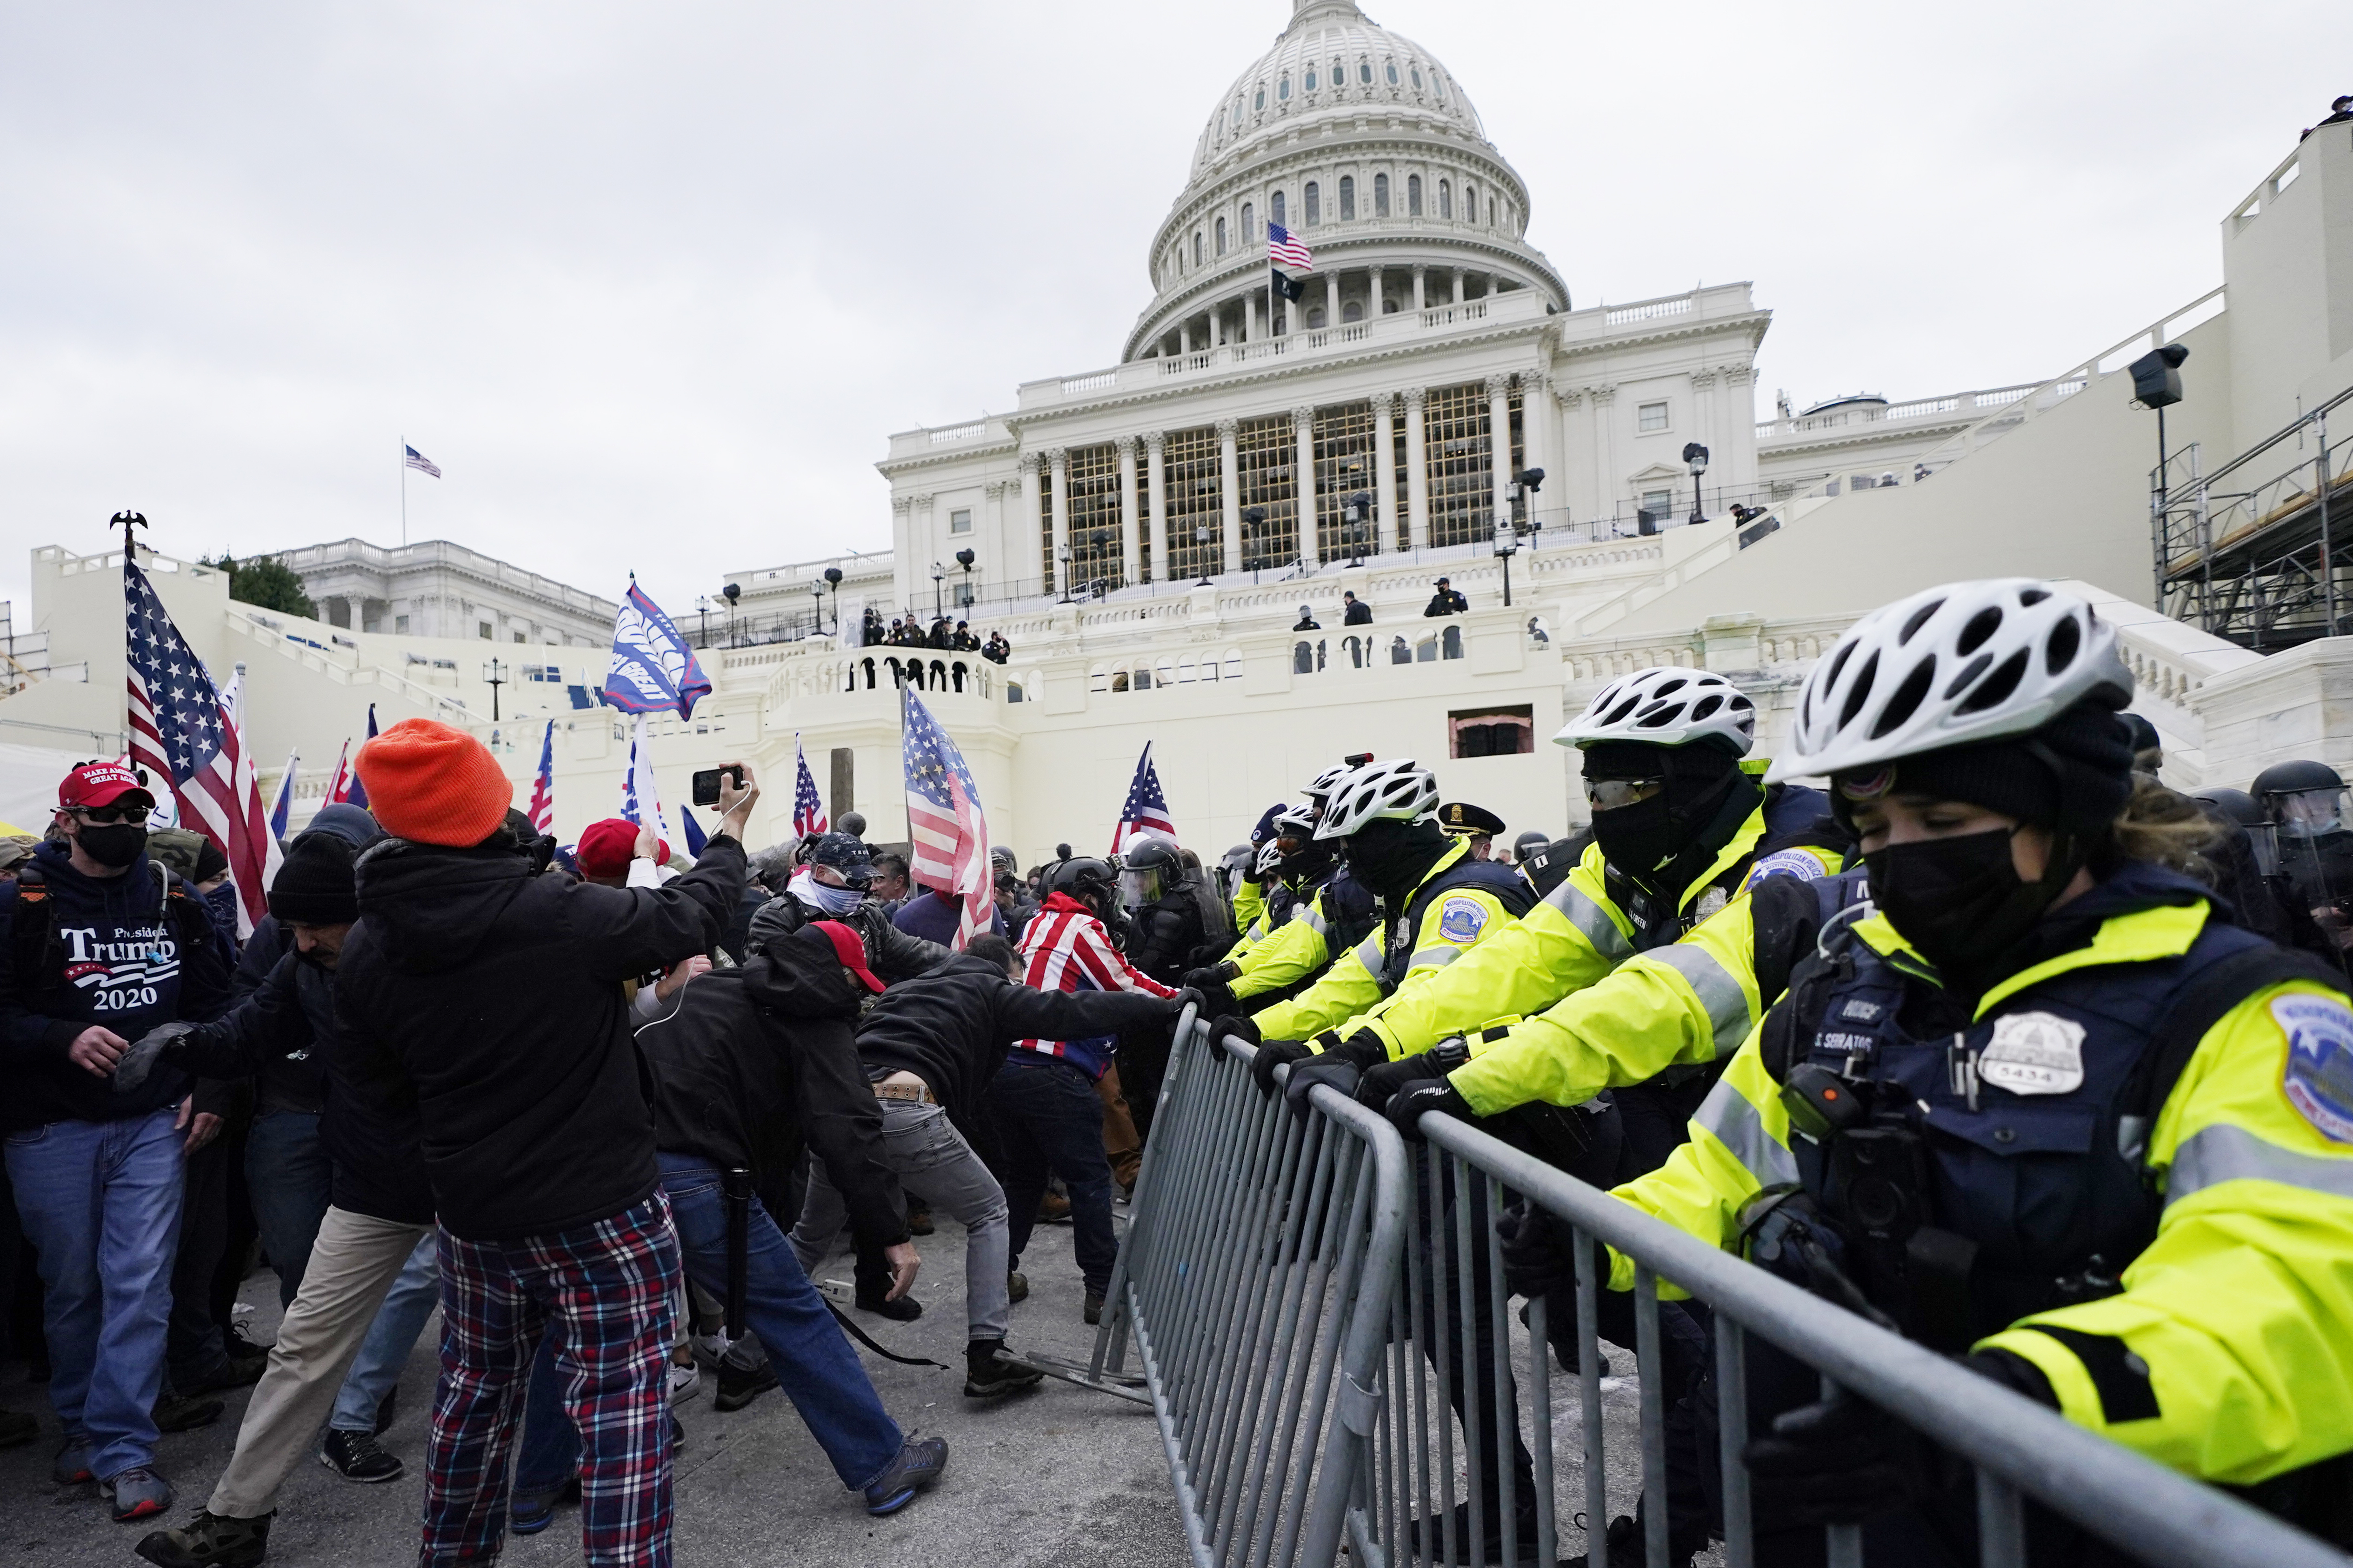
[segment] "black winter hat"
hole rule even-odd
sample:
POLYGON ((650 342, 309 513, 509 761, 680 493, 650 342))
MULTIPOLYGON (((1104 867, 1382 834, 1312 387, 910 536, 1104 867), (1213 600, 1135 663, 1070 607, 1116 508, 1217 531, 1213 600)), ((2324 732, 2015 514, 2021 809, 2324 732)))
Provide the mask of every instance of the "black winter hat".
MULTIPOLYGON (((2114 708, 2096 698, 2078 703, 2024 736, 1907 756, 1896 763, 1890 793, 1917 793, 1975 804, 2030 824, 2063 830, 2088 841, 2101 839, 2132 795, 2135 754, 2130 730, 2114 708)), ((1851 799, 1842 789, 1833 795, 1843 818, 1851 799)))
POLYGON ((330 831, 310 830, 296 837, 288 847, 286 858, 270 888, 268 901, 270 913, 283 924, 335 925, 358 920, 354 867, 357 853, 348 839, 330 831))

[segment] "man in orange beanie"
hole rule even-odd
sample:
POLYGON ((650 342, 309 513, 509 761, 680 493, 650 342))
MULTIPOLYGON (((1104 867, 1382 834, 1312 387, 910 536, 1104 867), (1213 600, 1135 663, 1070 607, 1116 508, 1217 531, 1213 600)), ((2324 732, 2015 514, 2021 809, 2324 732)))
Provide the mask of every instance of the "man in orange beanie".
POLYGON ((358 866, 359 921, 344 942, 336 998, 356 1058, 414 1089, 439 1230, 444 1367, 430 1438, 422 1562, 495 1559, 507 1524, 508 1454, 524 1403, 520 1386, 543 1334, 552 1337, 568 1414, 582 1435, 583 1534, 588 1563, 669 1565, 671 1495, 667 1371, 681 1263, 623 992, 626 980, 710 951, 744 890, 744 827, 759 791, 745 765, 722 788, 722 822, 694 869, 659 887, 611 888, 543 874, 552 846, 510 808, 512 787, 491 752, 464 731, 408 720, 367 743, 355 763, 378 819, 393 837, 358 866))

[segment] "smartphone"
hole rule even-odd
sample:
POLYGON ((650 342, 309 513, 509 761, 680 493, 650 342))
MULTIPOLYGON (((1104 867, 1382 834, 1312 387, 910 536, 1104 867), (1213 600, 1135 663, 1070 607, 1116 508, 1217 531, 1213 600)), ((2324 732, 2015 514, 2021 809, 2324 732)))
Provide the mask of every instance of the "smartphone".
POLYGON ((700 806, 715 806, 720 804, 723 774, 731 775, 735 787, 740 790, 743 786, 742 770, 738 767, 697 771, 691 777, 691 804, 700 806))

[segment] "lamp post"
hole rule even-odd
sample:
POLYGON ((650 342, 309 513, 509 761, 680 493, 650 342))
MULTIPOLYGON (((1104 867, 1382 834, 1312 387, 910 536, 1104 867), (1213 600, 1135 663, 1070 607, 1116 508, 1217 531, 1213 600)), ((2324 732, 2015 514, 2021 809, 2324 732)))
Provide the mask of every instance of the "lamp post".
POLYGON ((699 646, 708 647, 707 625, 707 610, 709 595, 701 594, 697 598, 699 624, 699 646))
POLYGON ((811 637, 823 635, 823 596, 825 585, 821 579, 812 579, 810 585, 813 604, 811 637))
POLYGON ((968 612, 974 602, 971 575, 974 570, 976 559, 975 552, 967 547, 955 552, 955 558, 965 574, 960 606, 968 612))
POLYGON ((1514 529, 1524 529, 1532 535, 1540 528, 1535 502, 1535 498, 1546 478, 1546 470, 1539 468, 1523 469, 1514 475, 1509 493, 1513 504, 1514 529))
POLYGON ((1054 553, 1060 567, 1060 585, 1059 603, 1070 603, 1070 582, 1072 553, 1071 545, 1067 542, 1056 546, 1054 553))
POLYGON ((1201 575, 1196 586, 1212 586, 1212 582, 1208 571, 1208 548, 1211 537, 1210 531, 1206 523, 1198 523, 1195 531, 1197 549, 1197 564, 1200 567, 1201 575))
POLYGON ((1368 492, 1358 490, 1346 497, 1342 506, 1342 515, 1351 552, 1350 566, 1362 568, 1366 521, 1372 510, 1373 499, 1368 492))
POLYGON ((493 722, 500 721, 500 689, 507 680, 506 669, 495 657, 484 666, 484 680, 491 688, 493 702, 493 722))
POLYGON ((1245 538, 1248 547, 1254 584, 1258 583, 1262 562, 1262 531, 1269 510, 1263 506, 1252 506, 1244 510, 1241 515, 1245 529, 1245 538))
POLYGON ((1695 525, 1705 521, 1702 498, 1701 479, 1709 464, 1709 450, 1705 446, 1693 441, 1683 447, 1682 456, 1688 467, 1694 480, 1694 506, 1689 521, 1695 525))
POLYGON ((934 583, 935 595, 935 620, 944 617, 944 605, 942 585, 944 575, 944 570, 941 563, 935 561, 931 569, 931 574, 934 583))
POLYGON ((839 636, 839 587, 843 579, 844 574, 839 566, 828 566, 822 574, 833 600, 833 616, 835 635, 839 636))
POLYGON ((1112 531, 1105 527, 1098 527, 1090 531, 1087 537, 1092 552, 1090 566, 1090 597, 1101 597, 1109 589, 1109 581, 1104 564, 1104 555, 1113 538, 1112 531))
POLYGON ((730 582, 723 586, 723 593, 728 604, 728 626, 729 646, 734 647, 734 636, 733 614, 740 599, 741 588, 737 583, 730 582))
POLYGON ((1505 607, 1511 607, 1512 598, 1509 567, 1510 560, 1518 548, 1517 534, 1510 519, 1501 519, 1496 521, 1493 536, 1493 553, 1502 560, 1503 567, 1504 602, 1505 607))
MULTIPOLYGON (((2166 497, 2168 488, 2168 455, 2164 409, 2182 400, 2184 384, 2179 368, 2189 354, 2186 346, 2175 342, 2156 349, 2127 366, 2133 377, 2136 400, 2157 412, 2159 459, 2151 484, 2151 522, 2157 558, 2157 602, 2163 603, 2166 585, 2166 497)), ((2327 558, 2327 543, 2324 528, 2322 575, 2330 591, 2328 608, 2329 634, 2335 633, 2334 584, 2327 558)), ((2326 483, 2321 489, 2322 518, 2326 521, 2326 483)))

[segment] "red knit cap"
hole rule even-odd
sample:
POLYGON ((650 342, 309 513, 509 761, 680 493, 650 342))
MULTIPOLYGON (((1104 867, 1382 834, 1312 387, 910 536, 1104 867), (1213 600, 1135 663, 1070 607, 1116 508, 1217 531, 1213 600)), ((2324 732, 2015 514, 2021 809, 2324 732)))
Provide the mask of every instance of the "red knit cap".
POLYGON ((501 825, 513 799, 513 785, 488 748, 466 731, 429 719, 406 719, 364 744, 353 763, 377 821, 392 835, 417 842, 454 847, 477 845, 501 825))
MULTIPOLYGON (((639 826, 635 822, 617 817, 596 822, 583 832, 573 853, 583 876, 593 879, 624 875, 634 854, 639 826)), ((658 841, 656 865, 667 865, 670 851, 665 842, 658 841)))

